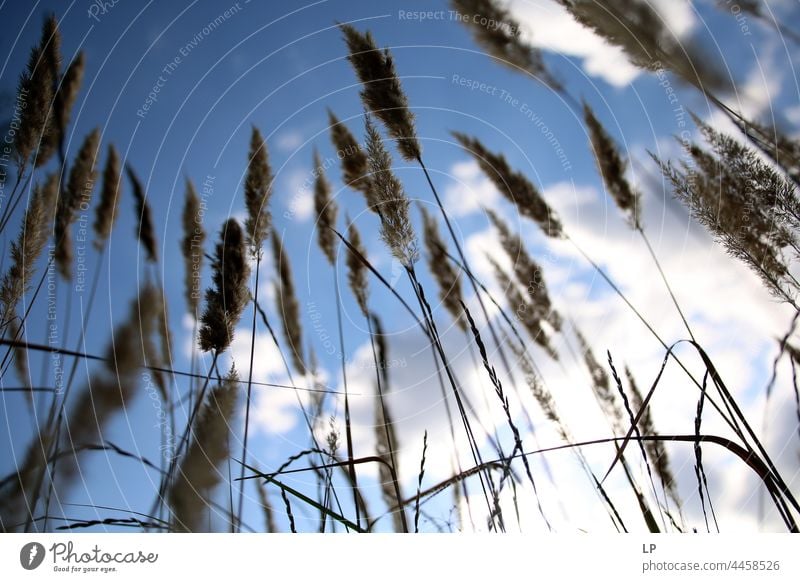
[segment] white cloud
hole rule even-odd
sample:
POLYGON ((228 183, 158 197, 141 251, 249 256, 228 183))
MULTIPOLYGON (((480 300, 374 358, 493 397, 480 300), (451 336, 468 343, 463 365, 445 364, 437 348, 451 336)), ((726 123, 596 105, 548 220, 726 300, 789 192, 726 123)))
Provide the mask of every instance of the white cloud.
POLYGON ((302 223, 307 221, 313 216, 314 210, 314 203, 311 185, 313 179, 310 172, 297 169, 289 172, 284 180, 285 184, 285 191, 290 194, 285 200, 285 207, 287 211, 287 217, 291 219, 302 223))
POLYGON ((499 196, 499 192, 492 183, 485 175, 474 160, 456 162, 451 168, 450 174, 452 179, 455 183, 447 187, 445 191, 444 202, 450 216, 455 217, 460 217, 483 211, 481 207, 493 207, 499 196))
POLYGON ((275 144, 277 149, 285 153, 291 153, 297 150, 304 143, 305 139, 302 133, 297 130, 288 130, 281 133, 276 137, 275 144))

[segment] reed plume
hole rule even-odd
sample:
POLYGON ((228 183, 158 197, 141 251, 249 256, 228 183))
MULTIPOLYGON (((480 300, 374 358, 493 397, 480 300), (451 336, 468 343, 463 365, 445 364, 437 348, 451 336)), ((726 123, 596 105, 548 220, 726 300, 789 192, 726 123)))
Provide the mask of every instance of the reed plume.
POLYGON ((762 280, 766 288, 777 297, 794 304, 794 297, 800 286, 790 271, 785 249, 791 248, 795 259, 800 255, 797 234, 800 223, 798 219, 798 200, 795 189, 789 181, 760 159, 755 152, 728 136, 695 119, 710 149, 706 149, 695 143, 684 144, 692 163, 682 162, 680 168, 654 157, 662 172, 671 183, 674 194, 711 233, 714 237, 729 253, 749 266, 762 280))
POLYGON ((202 351, 207 352, 213 350, 218 354, 226 350, 232 342, 235 328, 249 299, 248 281, 250 270, 247 258, 245 235, 236 219, 228 219, 221 229, 220 240, 216 245, 214 258, 212 262, 212 286, 207 289, 205 295, 206 305, 200 319, 199 344, 202 351))
POLYGON ((368 113, 365 117, 365 125, 367 136, 367 153, 374 191, 374 210, 381 217, 381 237, 389 248, 392 254, 405 268, 410 269, 418 259, 418 251, 416 239, 409 217, 409 202, 401 183, 392 170, 392 159, 384 144, 368 113))
POLYGON ((476 43, 499 62, 515 71, 523 70, 554 90, 561 91, 562 87, 548 69, 544 62, 542 51, 521 39, 521 26, 497 0, 451 0, 450 5, 459 15, 459 21, 469 28, 476 43))
POLYGON ((53 89, 54 81, 50 69, 43 64, 43 51, 41 46, 36 46, 31 51, 26 69, 19 81, 17 93, 17 102, 25 106, 21 108, 19 129, 14 137, 14 148, 16 153, 18 166, 22 169, 42 141, 46 140, 51 129, 48 123, 50 109, 53 98, 53 89))
POLYGON ((501 245, 512 263, 512 269, 518 283, 526 292, 537 317, 549 323, 556 331, 560 331, 562 327, 562 321, 561 317, 552 305, 542 268, 528 253, 520 237, 511 230, 495 211, 488 209, 486 211, 492 223, 498 232, 498 237, 501 245))
POLYGON ((536 222, 545 234, 554 238, 561 238, 563 234, 561 222, 553 209, 547 204, 539 191, 522 173, 513 171, 503 155, 490 152, 478 139, 469 137, 459 132, 452 132, 453 135, 473 158, 482 170, 504 197, 516 205, 521 214, 536 222))
POLYGON ((139 381, 139 369, 146 364, 146 345, 152 341, 152 336, 156 329, 158 313, 157 306, 159 291, 151 285, 146 285, 132 302, 127 320, 115 330, 113 339, 105 351, 102 369, 93 374, 86 386, 76 397, 71 408, 62 440, 68 443, 73 454, 71 462, 60 462, 57 467, 62 485, 75 477, 77 458, 82 445, 104 442, 104 429, 114 414, 130 405, 139 381))
POLYGON ((252 130, 248 166, 244 189, 245 206, 248 214, 245 224, 245 229, 251 252, 254 256, 260 255, 262 246, 268 235, 271 222, 271 217, 268 206, 272 192, 273 178, 269 163, 267 145, 257 127, 253 126, 252 130))
POLYGON ((136 215, 139 220, 136 231, 137 237, 145 251, 147 261, 151 263, 158 263, 158 255, 156 235, 150 206, 147 201, 147 197, 144 186, 130 165, 126 165, 127 174, 131 185, 136 207, 136 215))
POLYGON ((336 255, 336 240, 334 231, 336 224, 338 210, 335 202, 331 196, 331 186, 325 177, 323 165, 318 152, 315 147, 313 154, 313 159, 315 179, 314 186, 314 200, 317 219, 318 242, 321 249, 330 264, 334 266, 336 255))
POLYGON ((305 374, 306 370, 303 353, 302 329, 300 319, 300 307, 296 296, 290 263, 281 241, 272 236, 273 257, 279 276, 276 285, 276 294, 277 310, 280 315, 286 340, 290 348, 292 361, 296 370, 301 374, 305 374))
MULTIPOLYGON (((646 440, 643 445, 655 470, 665 489, 676 504, 680 507, 681 501, 677 489, 677 485, 669 463, 669 457, 663 441, 655 440, 646 440)), ((625 366, 625 372, 632 394, 632 401, 636 414, 643 408, 643 397, 629 368, 625 366)), ((644 411, 639 421, 639 428, 642 435, 657 437, 659 434, 655 428, 649 405, 644 411)))
POLYGON ((265 485, 260 482, 260 480, 254 480, 255 486, 257 490, 260 505, 264 514, 265 533, 277 533, 278 531, 274 517, 274 511, 267 492, 265 485))
POLYGON ((204 254, 203 248, 206 234, 202 224, 200 210, 200 202, 194 186, 191 180, 187 179, 186 184, 184 205, 182 215, 183 236, 181 247, 185 268, 185 297, 190 315, 196 319, 198 314, 200 294, 200 284, 204 254))
POLYGON ((559 357, 552 345, 548 333, 542 325, 543 321, 538 310, 521 293, 516 283, 512 281, 507 272, 491 257, 486 256, 492 266, 497 280, 504 293, 509 307, 513 310, 514 316, 523 326, 534 341, 552 358, 557 361, 559 357))
POLYGON ((590 133, 590 139, 598 170, 605 184, 606 188, 632 227, 637 230, 641 230, 640 201, 640 194, 632 188, 625 176, 627 163, 620 154, 616 145, 605 129, 597 119, 589 105, 584 102, 584 118, 590 133))
POLYGON ((55 132, 53 134, 57 140, 56 147, 61 147, 65 138, 70 119, 70 114, 79 93, 85 70, 85 55, 83 51, 79 51, 78 55, 68 66, 55 92, 54 109, 55 132))
MULTIPOLYGON (((371 191, 367 156, 363 149, 346 125, 338 119, 332 111, 328 108, 329 122, 331 133, 331 139, 337 155, 341 162, 343 182, 349 187, 362 192, 367 197, 371 196, 371 191)), ((368 206, 372 205, 368 199, 368 206)))
POLYGON ((198 420, 194 429, 192 441, 181 464, 174 483, 169 491, 168 499, 171 510, 171 526, 174 531, 195 532, 203 530, 206 519, 206 512, 209 496, 223 478, 220 467, 230 456, 229 439, 237 400, 238 384, 238 375, 233 367, 223 380, 208 396, 199 414, 198 420))
MULTIPOLYGON (((399 483, 400 480, 394 460, 396 454, 398 443, 393 421, 390 413, 380 397, 376 397, 374 410, 375 420, 376 455, 384 461, 378 464, 379 476, 382 496, 386 505, 392 508, 396 507, 398 500, 394 485, 396 476, 399 483), (390 467, 394 467, 396 475, 392 474, 390 467)), ((394 532, 404 532, 404 523, 401 513, 405 510, 401 507, 391 512, 394 532)))
POLYGON ((55 202, 58 191, 58 174, 50 174, 44 185, 38 184, 34 187, 33 195, 24 215, 17 239, 10 244, 10 255, 11 265, 0 283, 0 326, 4 326, 17 317, 16 312, 17 307, 24 294, 30 290, 37 260, 45 247, 51 230, 51 217, 50 210, 55 202))
MULTIPOLYGON (((363 315, 368 318, 369 317, 368 304, 368 288, 367 269, 361 259, 354 253, 348 250, 346 261, 348 269, 348 281, 352 292, 363 315)), ((354 223, 350 221, 348 216, 347 220, 348 226, 348 238, 350 243, 353 247, 361 256, 366 258, 366 250, 363 245, 360 234, 354 223)))
POLYGON ((462 331, 466 331, 466 323, 463 316, 463 310, 461 306, 463 302, 460 274, 454 267, 448 256, 445 244, 440 235, 435 219, 426 211, 424 207, 420 206, 424 225, 424 242, 427 250, 428 264, 431 272, 438 285, 440 299, 445 308, 451 315, 456 324, 462 331))
POLYGON ((53 440, 52 432, 48 427, 39 430, 29 445, 24 455, 17 464, 15 471, 10 479, 4 479, 0 484, 0 532, 15 532, 22 526, 25 519, 31 517, 33 502, 41 474, 45 467, 53 440))
POLYGON ((612 390, 609 375, 597 359, 583 334, 575 327, 575 333, 583 359, 592 379, 592 390, 603 412, 610 421, 616 433, 624 433, 623 413, 618 403, 615 392, 612 390))
POLYGON ((48 107, 47 115, 35 159, 35 167, 40 167, 47 163, 52 156, 57 151, 60 140, 60 134, 57 121, 58 108, 58 88, 60 84, 62 60, 61 51, 61 36, 55 14, 50 14, 45 20, 43 27, 41 43, 42 49, 42 60, 40 64, 49 71, 47 76, 52 84, 52 88, 49 94, 50 100, 48 107))
POLYGON ((349 24, 340 24, 349 52, 348 58, 363 86, 360 94, 364 104, 385 126, 390 136, 397 141, 397 147, 403 157, 409 161, 419 160, 421 156, 421 147, 417 139, 413 114, 409 107, 408 101, 395 70, 393 59, 388 49, 381 51, 377 46, 370 32, 361 33, 349 24))
POLYGON ((650 71, 668 69, 684 81, 697 87, 705 93, 708 88, 725 89, 726 84, 724 75, 688 43, 679 41, 665 24, 664 19, 647 0, 607 0, 601 4, 592 0, 558 0, 579 23, 593 31, 613 46, 619 47, 634 65, 650 71))
POLYGON ((94 229, 96 237, 94 243, 95 248, 99 250, 103 248, 110 237, 117 214, 121 197, 121 162, 116 148, 111 144, 108 148, 108 155, 105 167, 103 172, 102 185, 100 192, 100 198, 96 210, 94 229))
POLYGON ((88 210, 97 175, 96 167, 100 138, 99 129, 95 128, 85 139, 79 151, 71 169, 65 190, 61 193, 55 215, 54 237, 56 243, 55 260, 61 275, 68 281, 72 281, 72 266, 73 252, 71 227, 77 218, 77 212, 88 210))

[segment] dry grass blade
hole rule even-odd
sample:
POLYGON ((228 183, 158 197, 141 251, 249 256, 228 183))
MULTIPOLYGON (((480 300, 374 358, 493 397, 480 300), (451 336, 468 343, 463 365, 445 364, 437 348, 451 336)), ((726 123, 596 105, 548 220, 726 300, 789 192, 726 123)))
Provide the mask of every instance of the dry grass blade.
POLYGON ((127 175, 131 184, 133 194, 136 205, 136 215, 138 219, 136 234, 145 251, 147 260, 152 263, 158 262, 158 254, 155 228, 150 207, 147 201, 147 197, 144 186, 134 171, 130 166, 126 166, 127 175))
POLYGON ((198 316, 199 304, 201 292, 201 280, 204 252, 204 243, 206 236, 202 223, 202 216, 199 199, 192 181, 187 178, 186 183, 185 198, 182 215, 183 238, 181 242, 181 249, 185 268, 184 291, 189 313, 195 320, 198 316))
MULTIPOLYGON (((367 269, 363 261, 348 247, 348 252, 346 258, 346 262, 348 270, 348 282, 351 290, 363 315, 369 317, 367 301, 369 292, 367 274, 367 269)), ((366 258, 366 250, 363 246, 359 232, 354 223, 347 217, 348 229, 348 236, 350 244, 362 257, 366 258)))
POLYGON ((370 116, 365 115, 365 124, 367 139, 367 149, 375 205, 373 209, 378 213, 381 219, 381 237, 389 248, 392 254, 404 267, 409 268, 418 260, 417 242, 409 216, 409 201, 399 180, 392 170, 392 161, 379 133, 371 121, 370 116))
POLYGON ((169 503, 172 513, 172 528, 177 531, 194 532, 204 529, 209 496, 216 485, 220 483, 222 476, 219 467, 230 455, 228 439, 236 405, 238 389, 238 374, 232 369, 219 385, 210 393, 200 412, 193 434, 193 439, 181 464, 174 483, 169 492, 169 503))
POLYGON ((56 199, 58 188, 58 176, 54 174, 49 176, 45 184, 36 186, 30 203, 23 218, 19 235, 10 245, 10 253, 11 265, 0 283, 0 326, 5 326, 16 317, 16 309, 24 294, 31 288, 36 262, 48 240, 51 224, 49 212, 56 199))
POLYGON ((538 80, 555 90, 563 89, 545 65, 541 51, 523 40, 521 36, 521 26, 497 0, 451 0, 450 5, 459 15, 459 21, 469 28, 477 44, 504 65, 516 71, 521 69, 531 74, 538 80))
POLYGON ((223 226, 220 233, 220 241, 216 246, 214 259, 212 263, 212 286, 206 290, 206 306, 200 319, 199 344, 201 349, 207 352, 213 350, 218 354, 226 350, 231 344, 235 328, 249 299, 248 281, 250 270, 246 254, 246 245, 244 233, 236 220, 230 218, 223 226))
POLYGON ((121 163, 119 155, 113 144, 108 146, 108 156, 104 170, 99 202, 96 211, 94 226, 96 237, 93 245, 98 249, 103 248, 112 232, 113 225, 116 219, 121 197, 121 163))
POLYGON ((252 254, 256 255, 261 252, 261 248, 268 235, 271 222, 268 206, 272 191, 273 179, 269 163, 267 146, 259 130, 254 125, 252 129, 248 167, 244 189, 244 198, 248 215, 244 225, 252 254))
POLYGON ((367 156, 363 149, 346 125, 338 119, 332 111, 328 110, 331 138, 337 157, 341 160, 342 174, 342 180, 349 187, 360 191, 368 197, 371 191, 367 156))
POLYGON ((493 183, 503 196, 516 205, 521 214, 536 222, 545 234, 554 238, 559 238, 563 236, 561 223, 556 213, 546 202, 536 187, 520 172, 513 171, 503 155, 490 152, 478 139, 469 137, 459 132, 452 132, 453 135, 478 164, 483 172, 493 183))
POLYGON ((625 176, 627 163, 620 154, 617 147, 602 125, 597 119, 588 104, 584 103, 584 118, 589 130, 591 143, 598 170, 605 184, 608 191, 633 228, 641 230, 640 201, 640 195, 631 186, 625 176))
POLYGON ((77 211, 84 212, 88 209, 97 176, 96 164, 100 142, 100 131, 96 127, 85 139, 72 166, 66 186, 59 199, 55 217, 54 235, 56 243, 55 260, 61 275, 69 282, 72 278, 72 263, 73 253, 72 249, 71 226, 77 218, 77 211))
POLYGON ((281 318, 285 337, 290 349, 292 361, 295 368, 301 375, 306 373, 303 351, 302 328, 300 320, 300 307, 296 296, 293 278, 290 264, 282 243, 277 237, 272 237, 273 255, 275 264, 278 271, 279 277, 277 282, 276 305, 281 318))
POLYGON ((390 136, 397 140, 397 146, 403 157, 410 162, 421 158, 421 149, 416 135, 414 116, 409 107, 408 101, 394 67, 394 61, 388 49, 380 51, 369 31, 363 34, 350 25, 344 24, 340 26, 349 50, 348 58, 363 86, 361 96, 363 102, 384 124, 390 136))
POLYGON ((440 235, 436 221, 424 208, 420 206, 424 224, 424 242, 427 250, 428 264, 432 274, 438 285, 440 299, 460 330, 466 331, 466 325, 461 307, 463 301, 463 297, 459 272, 454 268, 453 264, 448 258, 445 244, 440 235))
POLYGON ((315 147, 313 155, 314 173, 315 177, 314 188, 314 199, 317 221, 318 242, 323 253, 331 265, 335 264, 336 246, 336 238, 334 232, 336 224, 338 210, 335 202, 331 197, 331 186, 324 174, 324 168, 318 152, 315 147))

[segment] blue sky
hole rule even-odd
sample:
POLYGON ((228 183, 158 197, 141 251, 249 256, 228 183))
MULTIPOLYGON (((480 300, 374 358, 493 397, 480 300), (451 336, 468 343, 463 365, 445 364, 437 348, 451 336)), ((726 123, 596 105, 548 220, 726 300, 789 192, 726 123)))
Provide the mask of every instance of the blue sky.
MULTIPOLYGON (((509 207, 450 136, 451 129, 474 135, 531 178, 563 218, 574 238, 613 275, 667 338, 680 339, 682 330, 641 244, 602 191, 581 119, 562 97, 530 78, 497 65, 474 44, 467 29, 452 19, 446 2, 380 2, 325 0, 307 4, 215 1, 98 3, 74 2, 2 3, 0 10, 8 33, 1 38, 0 90, 11 96, 46 13, 54 10, 60 21, 65 61, 82 49, 87 55, 86 74, 70 127, 68 153, 72 158, 90 128, 101 127, 103 147, 112 142, 143 179, 155 219, 161 256, 158 275, 166 283, 178 368, 188 368, 191 330, 183 297, 180 218, 185 179, 213 184, 204 225, 213 241, 227 216, 244 217, 242 188, 252 125, 266 136, 276 186, 271 205, 275 231, 284 241, 293 265, 306 338, 320 358, 325 383, 341 389, 332 273, 317 247, 311 196, 312 148, 332 159, 326 108, 332 109, 360 139, 363 133, 363 108, 336 22, 350 22, 390 48, 416 118, 425 159, 477 273, 495 290, 485 253, 501 255, 481 205, 497 207, 542 261, 555 303, 585 330, 600 357, 610 348, 648 383, 662 357, 659 348, 569 245, 547 240, 509 207), (422 21, 405 16, 415 10, 444 11, 440 17, 422 21)), ((683 131, 676 105, 726 127, 709 105, 670 76, 662 78, 636 70, 620 53, 578 26, 551 0, 514 0, 509 7, 523 25, 523 35, 545 50, 545 60, 574 97, 588 101, 632 160, 631 179, 643 190, 647 230, 692 321, 715 354, 729 369, 753 414, 762 414, 760 395, 774 349, 772 338, 783 333, 791 314, 771 300, 746 269, 726 258, 670 197, 646 151, 669 157, 680 153, 671 136, 683 131)), ((654 4, 678 39, 702 46, 709 60, 729 72, 735 89, 725 100, 758 119, 778 122, 794 135, 800 126, 800 92, 793 72, 800 50, 752 18, 744 24, 709 2, 658 1, 654 4)), ((401 436, 405 493, 412 493, 424 431, 448 440, 433 369, 422 338, 385 290, 372 281, 371 304, 390 333, 390 352, 398 361, 391 401, 401 436)), ((103 265, 90 258, 89 273, 102 268, 100 292, 88 329, 86 352, 101 353, 148 271, 135 237, 134 205, 126 182, 120 213, 103 265)), ((291 391, 259 391, 254 406, 253 448, 261 466, 274 466, 309 443, 291 391)), ((68 500, 144 510, 152 500, 151 475, 134 463, 110 457, 86 462, 88 488, 71 492, 68 500)), ((359 454, 371 451, 372 375, 366 328, 339 268, 350 388, 362 395, 355 404, 359 454)), ((572 360, 542 363, 552 391, 574 422, 575 434, 591 438, 604 429, 602 420, 579 403, 591 398, 584 374, 572 360)), ((411 291, 378 238, 375 216, 366 213, 361 195, 342 187, 339 167, 329 170, 342 225, 345 211, 363 231, 371 260, 406 297, 411 291)), ((152 429, 154 408, 142 394, 111 426, 110 440, 156 458, 159 432, 152 429)), ((21 396, 3 393, 6 430, 0 431, 0 469, 9 471, 31 436, 32 419, 21 396)), ((462 337, 439 305, 437 319, 471 394, 480 401, 483 379, 476 371, 462 337)), ((681 396, 663 397, 657 418, 669 430, 690 432, 695 394, 674 374, 681 396)), ((736 511, 752 503, 752 482, 731 493, 721 487, 741 469, 718 458, 720 494, 730 528, 754 526, 736 511)), ((267 334, 258 331, 256 379, 278 383, 288 380, 267 334)), ((395 156, 396 171, 410 197, 435 210, 421 170, 395 156)), ((238 370, 247 371, 252 311, 247 309, 232 352, 238 370)), ((430 482, 449 476, 448 447, 431 447, 430 482)), ((275 326, 272 260, 262 263, 262 296, 275 326)), ((596 506, 562 522, 563 529, 601 528, 596 506)), ((73 325, 87 297, 63 284, 59 287, 62 322, 70 293, 73 325)), ((789 462, 797 444, 784 448, 791 426, 787 406, 773 438, 789 462)), ((691 450, 676 447, 674 463, 682 463, 686 496, 693 494, 691 450)), ((797 7, 784 0, 768 3, 783 22, 800 24, 797 7)), ((38 358, 30 358, 34 378, 51 373, 38 358)), ((422 283, 433 297, 435 285, 421 262, 422 283)), ((250 490, 246 518, 260 524, 250 490)), ((62 342, 74 348, 79 330, 74 324, 62 342)), ((341 403, 333 398, 330 412, 342 427, 341 403)), ((478 414, 486 423, 497 421, 498 409, 478 414)), ((84 384, 89 370, 80 364, 75 385, 84 384)), ((783 376, 776 399, 790 398, 783 376)), ((30 341, 43 341, 36 324, 28 332, 30 341)), ((432 513, 448 515, 448 501, 441 501, 432 513)), ((573 496, 591 497, 588 487, 576 488, 573 496)), ((599 467, 609 459, 607 449, 596 456, 599 467)), ((554 486, 547 491, 554 508, 558 496, 554 486)), ((64 508, 68 515, 88 515, 78 508, 64 508)), ((535 531, 542 526, 533 518, 526 525, 535 531)), ((564 464, 563 475, 573 475, 575 467, 564 464)), ((553 436, 543 427, 540 443, 553 436)))

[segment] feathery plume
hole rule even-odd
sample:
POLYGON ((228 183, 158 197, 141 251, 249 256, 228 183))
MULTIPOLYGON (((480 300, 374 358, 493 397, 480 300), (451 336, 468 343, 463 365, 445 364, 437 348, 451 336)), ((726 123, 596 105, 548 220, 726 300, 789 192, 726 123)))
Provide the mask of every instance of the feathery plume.
POLYGON ((264 484, 262 484, 260 480, 254 480, 259 499, 259 502, 264 513, 265 524, 265 533, 277 533, 278 531, 274 517, 274 512, 268 496, 266 488, 264 484))
MULTIPOLYGON (((668 454, 664 445, 663 441, 655 441, 649 440, 644 442, 644 447, 662 483, 672 499, 680 506, 681 503, 677 490, 677 486, 670 467, 668 454)), ((629 368, 625 365, 625 372, 632 394, 632 400, 635 414, 642 410, 643 397, 629 368)), ((640 432, 644 436, 658 436, 652 417, 649 405, 640 418, 639 425, 640 432)))
POLYGON ((32 198, 23 218, 20 232, 16 240, 11 242, 10 256, 11 265, 0 283, 0 326, 4 326, 17 317, 16 309, 24 294, 30 289, 37 259, 41 255, 50 233, 49 211, 55 201, 58 190, 58 174, 51 174, 43 185, 35 185, 32 198))
POLYGON ((390 136, 396 140, 398 149, 406 160, 413 161, 421 158, 421 148, 418 141, 414 124, 414 116, 409 107, 408 101, 395 70, 393 59, 388 49, 381 51, 377 46, 370 32, 362 34, 349 24, 340 25, 349 50, 348 58, 363 86, 361 96, 363 102, 384 124, 390 136))
POLYGON ((144 186, 130 165, 126 165, 127 174, 132 187, 132 192, 136 205, 136 214, 139 218, 139 222, 137 230, 137 237, 145 250, 147 260, 152 263, 158 263, 158 258, 157 243, 151 209, 148 203, 144 186))
MULTIPOLYGON (((348 279, 349 285, 360 309, 365 317, 369 317, 368 307, 367 303, 368 299, 368 289, 367 268, 356 254, 348 250, 346 261, 348 269, 348 279)), ((352 223, 347 216, 348 230, 348 238, 350 243, 358 252, 362 257, 366 258, 366 250, 363 245, 360 234, 353 222, 352 223)))
POLYGON ((272 193, 273 179, 269 163, 267 145, 257 127, 253 126, 252 131, 248 167, 244 188, 244 197, 248 216, 245 222, 248 244, 253 255, 259 254, 263 243, 268 236, 271 220, 268 204, 272 193))
POLYGON ((364 118, 367 136, 367 151, 374 192, 374 211, 378 213, 381 219, 381 237, 389 248, 393 256, 399 260, 404 267, 409 268, 418 260, 417 241, 409 217, 409 202, 401 183, 392 170, 391 156, 384 146, 382 138, 367 113, 364 118))
POLYGON ((424 224, 424 240, 427 251, 429 267, 439 287, 439 296, 445 308, 451 315, 456 324, 462 331, 466 331, 466 323, 464 319, 462 305, 463 297, 459 272, 455 268, 447 255, 446 246, 440 235, 435 219, 426 211, 424 207, 420 206, 424 224))
POLYGON ((610 379, 606 371, 597 359, 583 334, 576 328, 575 333, 583 359, 592 379, 592 389, 604 413, 612 423, 615 432, 624 434, 623 425, 623 413, 617 401, 616 395, 611 386, 610 379))
POLYGON ((507 303, 513 311, 513 315, 523 326, 534 341, 552 358, 557 361, 559 356, 552 345, 548 334, 542 326, 542 320, 538 311, 523 295, 504 269, 491 257, 486 256, 492 266, 497 280, 505 295, 507 303))
POLYGON ((17 93, 17 101, 20 105, 25 104, 21 107, 19 128, 14 138, 14 147, 17 157, 18 164, 21 168, 27 163, 31 155, 42 141, 46 140, 49 132, 48 118, 53 96, 53 89, 54 81, 50 69, 43 63, 43 52, 41 46, 36 46, 31 51, 26 69, 19 81, 17 93))
POLYGON ((234 330, 249 299, 248 282, 250 271, 246 255, 245 237, 241 227, 235 219, 228 219, 221 229, 219 242, 216 246, 214 259, 212 263, 212 278, 213 286, 206 290, 206 306, 200 320, 199 343, 201 350, 207 352, 213 350, 218 354, 226 350, 232 342, 234 330))
POLYGON ((705 91, 709 88, 726 88, 724 75, 688 43, 679 41, 665 24, 663 18, 647 0, 606 0, 601 3, 591 0, 558 0, 578 22, 593 31, 613 46, 619 47, 628 57, 632 64, 646 70, 654 71, 668 69, 684 81, 705 91))
POLYGON ((672 184, 674 194, 711 233, 714 237, 729 253, 749 266, 762 280, 766 288, 779 298, 792 300, 799 287, 789 270, 789 264, 783 249, 791 248, 795 257, 800 256, 800 246, 796 234, 800 228, 799 204, 795 188, 788 180, 759 158, 755 152, 728 136, 717 131, 695 118, 703 136, 710 147, 710 151, 695 143, 684 144, 692 163, 682 162, 680 168, 654 157, 662 172, 672 184))
POLYGON ((315 147, 313 154, 315 180, 314 187, 314 200, 317 217, 318 242, 324 254, 332 266, 335 261, 336 247, 334 230, 338 211, 335 201, 331 197, 331 187, 325 176, 323 165, 318 152, 315 147))
POLYGON ((277 291, 276 295, 277 309, 281 317, 285 336, 291 352, 291 356, 295 369, 301 374, 305 374, 306 370, 303 353, 302 329, 300 319, 300 307, 295 292, 290 263, 281 242, 276 236, 272 240, 274 261, 280 277, 276 283, 277 291))
POLYGON ((490 209, 485 209, 492 223, 498 232, 500 242, 511 262, 516 279, 520 286, 524 288, 536 313, 539 318, 548 322, 557 331, 561 331, 562 321, 557 311, 553 308, 542 269, 528 253, 520 237, 512 231, 499 215, 490 209))
POLYGON ((14 528, 28 517, 33 517, 27 513, 33 504, 33 498, 36 493, 36 487, 47 460, 47 453, 50 449, 53 441, 52 429, 42 428, 31 442, 25 454, 17 466, 14 477, 0 484, 0 532, 13 532, 14 528))
POLYGON ((57 149, 59 140, 59 134, 57 120, 57 109, 58 101, 57 88, 60 84, 62 59, 61 54, 61 38, 57 20, 54 14, 50 14, 46 19, 43 26, 41 42, 42 54, 40 66, 48 70, 47 76, 52 84, 49 94, 48 109, 36 156, 35 167, 43 166, 50 159, 57 149))
MULTIPOLYGON (((56 90, 54 105, 54 115, 56 131, 52 134, 59 142, 64 139, 66 133, 70 118, 71 111, 77 98, 83 78, 85 67, 85 55, 83 51, 80 51, 77 56, 68 66, 56 90)), ((60 146, 56 142, 55 147, 60 146)))
POLYGON ((226 377, 209 395, 200 412, 193 434, 193 439, 180 466, 176 479, 168 495, 172 515, 171 524, 174 531, 191 532, 201 531, 205 522, 205 512, 208 506, 208 497, 212 491, 223 479, 219 467, 230 455, 229 438, 236 405, 238 386, 238 375, 233 367, 226 377))
POLYGON ((206 236, 201 220, 200 203, 196 190, 191 180, 187 179, 186 184, 185 200, 182 214, 183 236, 181 247, 185 265, 185 295, 189 313, 196 319, 198 314, 200 293, 200 284, 204 252, 203 247, 206 236))
POLYGON ((116 217, 121 197, 121 162, 116 148, 111 144, 108 148, 108 155, 103 174, 102 186, 94 224, 94 229, 96 236, 94 243, 95 248, 99 250, 103 248, 111 234, 116 217))
MULTIPOLYGON (((349 187, 360 191, 366 196, 370 196, 371 192, 367 156, 363 149, 346 125, 339 120, 329 108, 328 112, 332 143, 337 151, 337 156, 341 161, 343 175, 342 180, 349 187)), ((367 204, 371 206, 369 199, 367 204)))
POLYGON ((533 368, 531 361, 521 348, 512 342, 507 342, 515 355, 520 366, 520 369, 531 392, 537 402, 548 420, 555 424, 560 437, 569 443, 571 438, 567 429, 557 410, 554 399, 550 391, 546 389, 538 375, 533 368))
POLYGON ((490 152, 477 138, 471 138, 460 132, 451 133, 474 159, 484 173, 501 193, 519 209, 520 213, 537 223, 546 235, 555 238, 563 237, 562 226, 556 213, 545 201, 541 194, 531 182, 522 174, 511 169, 503 155, 490 152))
POLYGON ((469 28, 476 43, 490 55, 496 58, 499 62, 515 71, 523 70, 533 75, 536 79, 555 90, 561 91, 562 87, 553 76, 544 63, 542 51, 521 39, 521 26, 497 0, 451 0, 451 6, 459 15, 459 21, 469 28))
POLYGON ((97 176, 96 166, 100 141, 100 132, 96 127, 85 139, 79 151, 71 169, 65 190, 59 199, 55 217, 55 223, 54 234, 56 243, 55 260, 61 274, 69 282, 72 278, 72 249, 71 226, 77 218, 76 214, 78 210, 87 210, 89 205, 97 176))
POLYGON ((625 176, 627 163, 620 154, 616 145, 596 117, 588 104, 584 103, 584 117, 590 133, 590 139, 598 170, 605 184, 608 191, 633 228, 637 230, 641 230, 640 201, 640 194, 632 188, 625 176))
MULTIPOLYGON (((378 463, 379 475, 382 496, 387 507, 395 507, 397 503, 397 496, 394 486, 394 479, 389 467, 393 465, 393 459, 396 454, 398 440, 391 415, 387 407, 382 406, 381 398, 374 398, 375 406, 375 425, 376 453, 384 462, 378 463)), ((395 533, 405 531, 401 514, 403 507, 395 509, 392 513, 392 519, 395 533)), ((399 474, 396 481, 400 481, 399 474)))

